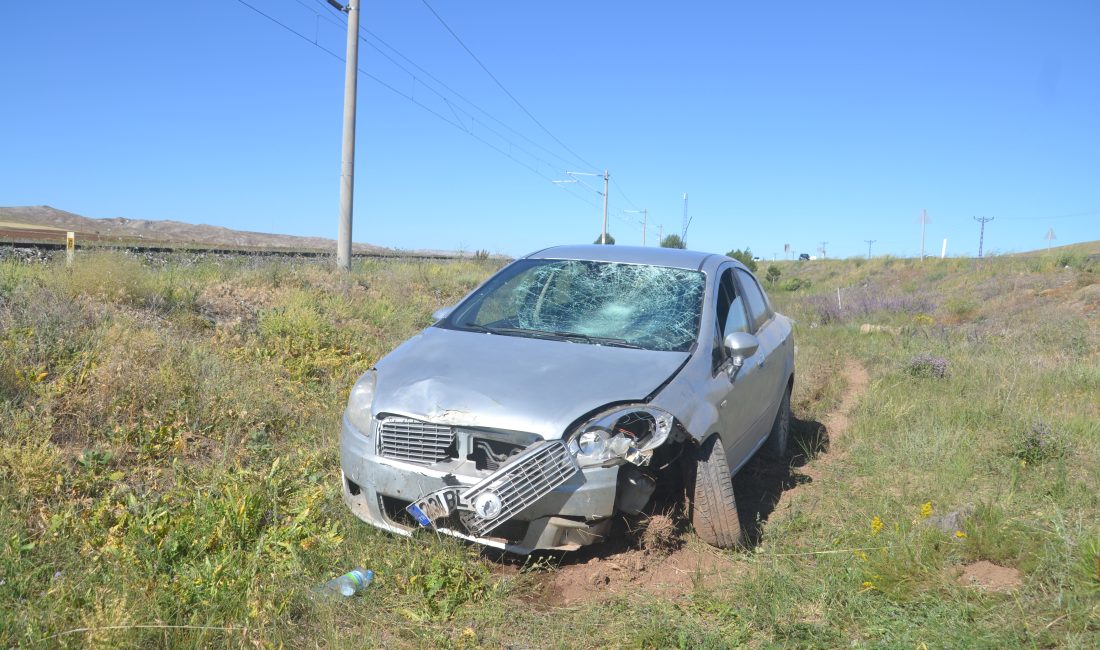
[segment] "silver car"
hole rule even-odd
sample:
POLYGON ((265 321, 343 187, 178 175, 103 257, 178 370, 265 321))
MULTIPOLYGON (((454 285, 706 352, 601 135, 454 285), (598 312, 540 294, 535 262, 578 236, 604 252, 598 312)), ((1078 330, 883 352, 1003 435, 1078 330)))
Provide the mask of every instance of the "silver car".
POLYGON ((381 529, 408 536, 419 526, 519 554, 541 549, 573 550, 605 538, 614 515, 640 513, 661 489, 685 489, 691 522, 701 538, 718 547, 735 547, 742 539, 730 477, 760 449, 781 457, 787 450, 794 367, 791 320, 774 311, 755 277, 739 262, 721 255, 674 249, 615 246, 570 246, 546 249, 510 263, 456 305, 434 313, 435 323, 399 346, 356 381, 344 414, 340 439, 344 501, 359 518, 381 529))

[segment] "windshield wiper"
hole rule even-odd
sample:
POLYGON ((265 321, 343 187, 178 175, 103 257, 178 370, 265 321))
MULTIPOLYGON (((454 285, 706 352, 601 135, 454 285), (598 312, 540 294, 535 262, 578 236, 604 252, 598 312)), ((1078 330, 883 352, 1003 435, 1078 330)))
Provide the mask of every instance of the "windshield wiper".
POLYGON ((635 349, 643 349, 642 346, 636 344, 620 338, 593 336, 581 333, 573 332, 556 331, 552 334, 568 339, 579 339, 587 343, 615 347, 619 347, 635 349))
POLYGON ((516 336, 564 341, 569 340, 567 337, 559 333, 511 327, 491 327, 472 322, 466 322, 459 326, 475 331, 493 334, 512 336, 516 336))

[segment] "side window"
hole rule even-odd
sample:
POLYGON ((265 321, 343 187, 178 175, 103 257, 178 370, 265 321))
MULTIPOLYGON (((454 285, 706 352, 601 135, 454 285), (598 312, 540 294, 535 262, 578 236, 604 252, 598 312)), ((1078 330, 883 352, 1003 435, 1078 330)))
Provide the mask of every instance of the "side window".
POLYGON ((739 279, 747 304, 754 331, 759 328, 770 318, 771 313, 766 300, 758 284, 751 274, 741 269, 737 269, 739 279))
POLYGON ((713 367, 717 368, 725 359, 724 339, 727 334, 738 331, 745 332, 749 331, 743 299, 737 292, 732 269, 727 269, 721 277, 717 291, 716 322, 714 348, 712 355, 713 367))

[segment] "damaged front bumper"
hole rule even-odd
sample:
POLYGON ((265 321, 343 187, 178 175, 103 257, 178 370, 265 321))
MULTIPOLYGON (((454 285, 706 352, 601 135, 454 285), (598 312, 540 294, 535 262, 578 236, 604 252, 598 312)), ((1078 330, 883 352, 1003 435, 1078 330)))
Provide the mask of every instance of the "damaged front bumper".
POLYGON ((407 536, 420 525, 428 524, 439 532, 500 549, 525 554, 538 549, 571 550, 602 540, 609 529, 611 515, 615 512, 619 467, 579 467, 563 441, 536 441, 496 469, 478 468, 465 452, 477 432, 457 428, 456 454, 427 463, 386 457, 377 453, 377 430, 364 435, 344 417, 341 434, 341 463, 344 501, 356 516, 377 527, 407 536))

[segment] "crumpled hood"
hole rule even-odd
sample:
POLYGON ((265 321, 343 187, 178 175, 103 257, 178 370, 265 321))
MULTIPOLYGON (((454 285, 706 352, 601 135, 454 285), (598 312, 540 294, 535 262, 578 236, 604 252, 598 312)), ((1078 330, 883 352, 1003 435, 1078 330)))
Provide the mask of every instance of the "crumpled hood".
POLYGON ((685 352, 662 352, 462 331, 431 327, 410 339, 379 361, 372 414, 389 413, 444 424, 533 432, 547 439, 560 438, 571 423, 586 413, 613 402, 640 401, 657 389, 690 356, 685 352))

